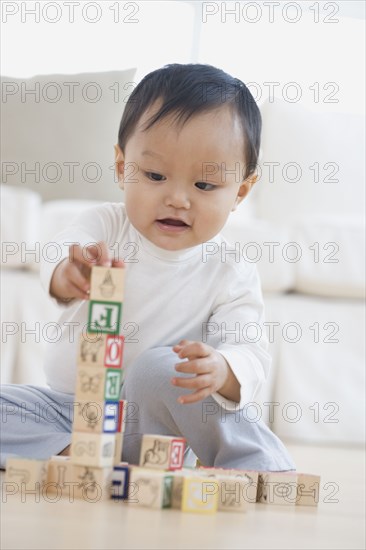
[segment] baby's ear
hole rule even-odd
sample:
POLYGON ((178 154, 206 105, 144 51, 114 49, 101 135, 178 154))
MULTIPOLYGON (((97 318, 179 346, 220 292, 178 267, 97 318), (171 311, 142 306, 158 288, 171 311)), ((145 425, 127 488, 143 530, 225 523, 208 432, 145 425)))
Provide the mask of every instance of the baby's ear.
POLYGON ((237 207, 248 194, 256 182, 258 178, 257 174, 253 173, 244 180, 241 185, 238 191, 238 193, 235 202, 233 206, 232 211, 234 211, 237 207))
POLYGON ((124 165, 125 167, 124 159, 124 155, 118 144, 117 143, 114 147, 115 153, 115 171, 118 183, 119 183, 119 188, 124 189, 124 165))

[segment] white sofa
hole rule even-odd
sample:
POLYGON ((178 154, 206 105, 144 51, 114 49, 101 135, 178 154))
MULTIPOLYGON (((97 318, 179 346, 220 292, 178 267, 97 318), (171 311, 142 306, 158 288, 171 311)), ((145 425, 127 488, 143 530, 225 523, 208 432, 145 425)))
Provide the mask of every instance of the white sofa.
MULTIPOLYGON (((365 338, 364 294, 365 258, 363 209, 364 177, 362 159, 364 142, 362 117, 338 113, 318 113, 297 105, 277 100, 261 104, 263 123, 261 166, 262 174, 252 194, 230 218, 223 231, 249 261, 255 261, 261 276, 273 365, 268 383, 250 410, 253 420, 261 416, 281 438, 305 442, 361 444, 365 435, 364 378, 365 338), (269 167, 275 171, 272 179, 269 167)), ((77 110, 67 104, 42 105, 13 99, 4 108, 4 127, 13 128, 3 147, 2 158, 10 167, 2 184, 2 246, 1 301, 2 328, 1 383, 45 384, 42 366, 45 345, 50 345, 51 324, 57 321, 60 311, 46 296, 39 282, 39 254, 53 252, 48 247, 53 235, 84 207, 105 200, 124 200, 112 175, 113 153, 122 106, 114 103, 93 105, 79 103, 77 110), (97 161, 107 175, 101 183, 89 185, 80 179, 72 185, 62 180, 54 186, 43 180, 38 183, 26 176, 22 184, 21 170, 11 173, 12 163, 19 168, 21 162, 63 162, 76 160, 83 162, 97 161)), ((104 90, 115 81, 130 91, 133 71, 87 75, 51 75, 49 81, 81 80, 99 82, 104 90)))

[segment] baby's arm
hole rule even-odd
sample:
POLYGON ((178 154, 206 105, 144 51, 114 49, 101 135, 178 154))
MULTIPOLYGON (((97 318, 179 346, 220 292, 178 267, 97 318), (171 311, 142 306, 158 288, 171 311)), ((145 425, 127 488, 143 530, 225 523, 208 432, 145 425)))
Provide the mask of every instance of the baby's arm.
POLYGON ((254 266, 234 266, 234 272, 228 268, 226 273, 227 277, 222 279, 221 294, 207 325, 206 330, 202 327, 203 342, 182 341, 183 347, 174 345, 173 350, 178 354, 177 358, 189 360, 176 365, 176 371, 193 374, 192 378, 184 377, 177 377, 172 380, 172 384, 193 390, 193 394, 186 394, 181 402, 192 403, 211 395, 228 409, 234 409, 239 402, 240 409, 254 398, 267 376, 272 359, 268 353, 268 343, 263 323, 263 303, 258 274, 254 266), (254 328, 254 334, 250 333, 254 328))
POLYGON ((95 265, 109 265, 115 267, 123 267, 124 263, 118 260, 119 256, 115 252, 111 252, 111 247, 121 240, 121 232, 126 219, 125 209, 123 203, 105 203, 87 209, 80 213, 67 226, 54 236, 52 241, 61 252, 55 265, 55 260, 42 256, 40 275, 41 283, 46 293, 54 299, 59 305, 66 304, 79 300, 89 299, 89 283, 91 268, 95 265), (109 254, 113 257, 111 261, 109 254))
POLYGON ((50 286, 50 292, 51 296, 62 302, 67 302, 73 299, 79 299, 84 300, 89 299, 91 268, 96 265, 103 266, 124 267, 123 261, 110 260, 106 243, 102 241, 83 248, 76 244, 70 245, 69 252, 69 257, 60 262, 55 269, 52 276, 50 286))

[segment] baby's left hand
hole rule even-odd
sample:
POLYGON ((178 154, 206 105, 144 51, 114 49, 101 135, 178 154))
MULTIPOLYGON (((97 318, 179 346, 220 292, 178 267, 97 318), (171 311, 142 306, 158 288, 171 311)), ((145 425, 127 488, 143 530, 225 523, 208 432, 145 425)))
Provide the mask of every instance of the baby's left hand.
POLYGON ((178 372, 187 373, 191 373, 196 376, 188 377, 176 377, 171 380, 172 384, 180 387, 195 390, 192 394, 182 396, 178 398, 178 403, 185 404, 197 402, 220 390, 227 380, 229 370, 229 366, 224 357, 212 347, 202 342, 183 340, 177 345, 172 348, 178 355, 180 359, 187 358, 189 360, 176 364, 175 368, 178 372))

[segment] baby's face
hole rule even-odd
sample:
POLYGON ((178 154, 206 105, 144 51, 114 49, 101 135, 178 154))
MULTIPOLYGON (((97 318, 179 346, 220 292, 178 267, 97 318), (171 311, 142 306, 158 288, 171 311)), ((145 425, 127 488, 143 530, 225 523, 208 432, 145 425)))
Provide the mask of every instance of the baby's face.
POLYGON ((140 120, 137 128, 126 144, 124 156, 117 146, 116 154, 121 184, 125 192, 125 202, 127 214, 132 224, 140 233, 157 246, 167 250, 179 250, 195 246, 208 241, 218 233, 224 225, 230 212, 249 190, 251 183, 243 181, 242 175, 245 171, 243 132, 239 120, 226 108, 194 116, 182 128, 173 123, 173 117, 168 117, 155 124, 147 131, 142 130, 143 125, 156 111, 156 107, 146 112, 140 120))

